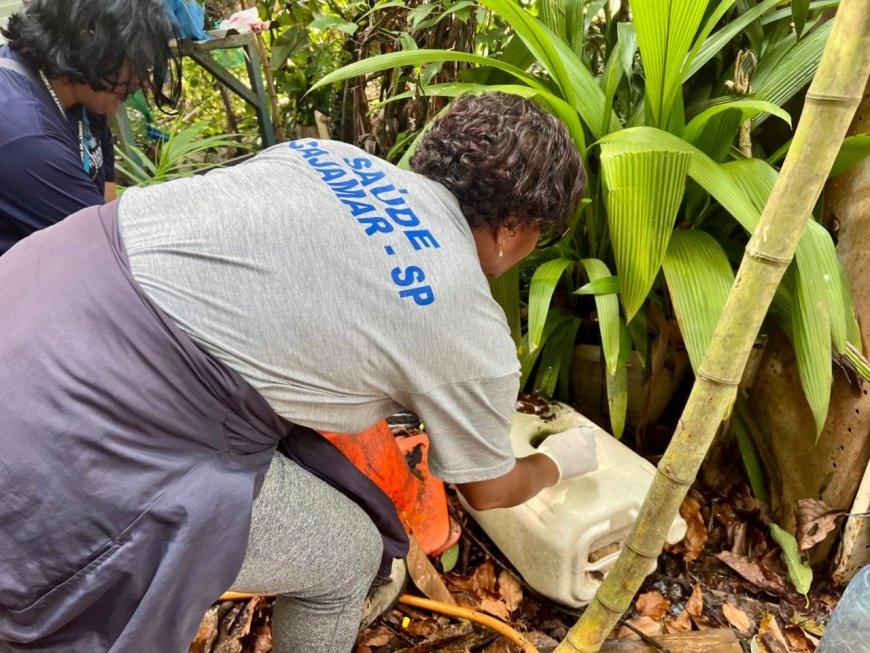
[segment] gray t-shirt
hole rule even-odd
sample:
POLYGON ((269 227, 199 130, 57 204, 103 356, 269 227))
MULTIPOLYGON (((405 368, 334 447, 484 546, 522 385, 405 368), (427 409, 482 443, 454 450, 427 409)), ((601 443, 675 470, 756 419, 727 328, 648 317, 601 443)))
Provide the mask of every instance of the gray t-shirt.
POLYGON ((305 140, 274 146, 241 165, 147 188, 127 190, 119 205, 119 223, 133 275, 148 296, 202 347, 242 375, 280 415, 298 424, 325 431, 358 432, 405 406, 420 415, 430 435, 430 464, 434 474, 451 483, 497 478, 515 464, 508 437, 518 387, 519 365, 503 312, 492 297, 478 259, 471 231, 454 197, 443 186, 340 142, 305 140))

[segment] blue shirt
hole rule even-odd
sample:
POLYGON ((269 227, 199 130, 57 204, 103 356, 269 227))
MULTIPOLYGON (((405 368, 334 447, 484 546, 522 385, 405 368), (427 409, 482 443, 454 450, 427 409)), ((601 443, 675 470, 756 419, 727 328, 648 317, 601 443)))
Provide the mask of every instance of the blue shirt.
MULTIPOLYGON (((29 234, 55 223, 84 207, 104 203, 103 192, 105 181, 114 181, 114 162, 111 136, 105 117, 87 112, 80 106, 72 107, 64 118, 44 86, 35 87, 31 80, 12 70, 0 68, 0 255, 29 234), (79 139, 79 123, 81 123, 87 152, 83 163, 79 139)), ((0 57, 22 62, 22 58, 7 47, 0 47, 0 57)))

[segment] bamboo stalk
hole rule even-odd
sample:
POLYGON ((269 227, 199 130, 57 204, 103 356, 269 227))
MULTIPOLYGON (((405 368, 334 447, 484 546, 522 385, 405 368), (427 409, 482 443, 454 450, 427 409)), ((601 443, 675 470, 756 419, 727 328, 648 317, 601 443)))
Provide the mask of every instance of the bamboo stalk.
POLYGON ((758 225, 748 245, 723 313, 673 438, 657 469, 656 477, 619 560, 602 585, 592 603, 556 649, 554 653, 596 653, 634 597, 650 567, 660 552, 666 535, 720 425, 730 415, 744 367, 779 282, 792 259, 801 234, 817 200, 862 95, 870 70, 870 0, 842 0, 826 48, 806 99, 803 114, 781 172, 758 225))

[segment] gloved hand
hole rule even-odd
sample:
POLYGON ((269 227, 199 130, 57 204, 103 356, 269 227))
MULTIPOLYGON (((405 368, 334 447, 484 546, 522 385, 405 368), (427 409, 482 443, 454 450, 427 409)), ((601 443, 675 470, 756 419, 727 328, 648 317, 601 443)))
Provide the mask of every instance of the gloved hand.
POLYGON ((597 460, 595 430, 591 427, 575 427, 565 431, 550 435, 537 447, 537 452, 545 455, 553 460, 559 471, 559 482, 594 470, 598 467, 597 460))

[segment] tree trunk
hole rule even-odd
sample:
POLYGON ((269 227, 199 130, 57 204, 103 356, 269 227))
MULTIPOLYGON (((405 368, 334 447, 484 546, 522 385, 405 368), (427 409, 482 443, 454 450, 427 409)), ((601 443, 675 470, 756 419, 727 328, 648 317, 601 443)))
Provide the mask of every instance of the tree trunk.
POLYGON ((658 466, 656 477, 620 558, 580 620, 556 649, 556 653, 595 653, 630 604, 651 565, 660 552, 669 527, 719 427, 730 414, 745 364, 774 294, 789 263, 862 96, 870 71, 870 0, 843 0, 838 10, 833 29, 807 97, 804 111, 779 177, 749 244, 688 402, 670 445, 658 466))
MULTIPOLYGON (((870 254, 867 250, 867 238, 870 233, 870 160, 866 160, 854 169, 831 180, 826 189, 826 209, 835 225, 839 227, 838 254, 852 287, 859 324, 865 327, 870 324, 870 254)), ((837 583, 845 585, 862 565, 870 564, 870 519, 855 517, 847 520, 844 530, 838 562, 831 577, 837 583)), ((848 397, 842 403, 842 412, 859 414, 866 419, 870 419, 870 383, 864 382, 857 397, 848 397)), ((865 89, 864 99, 855 114, 849 134, 870 133, 870 82, 865 89)), ((870 512, 870 494, 865 489, 851 507, 851 512, 870 512)), ((850 475, 860 479, 862 469, 866 467, 865 460, 857 458, 845 462, 850 475)), ((839 435, 870 442, 870 426, 865 422, 862 429, 839 435)), ((870 351, 870 330, 862 329, 862 344, 865 352, 870 351)), ((865 470, 864 483, 866 488, 870 474, 865 470)))

